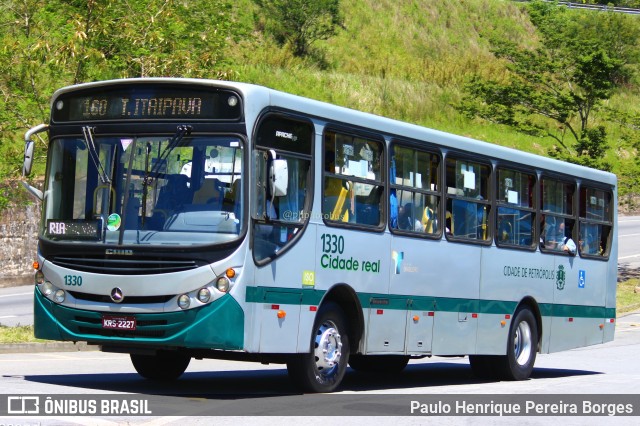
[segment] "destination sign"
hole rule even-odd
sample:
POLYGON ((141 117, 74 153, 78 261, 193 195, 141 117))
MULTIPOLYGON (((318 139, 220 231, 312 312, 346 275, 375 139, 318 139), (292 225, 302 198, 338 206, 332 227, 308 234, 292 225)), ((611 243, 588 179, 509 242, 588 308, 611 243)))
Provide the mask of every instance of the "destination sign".
POLYGON ((103 88, 87 91, 81 91, 63 94, 54 101, 52 113, 53 122, 71 121, 142 120, 170 120, 174 119, 219 120, 236 120, 241 118, 241 104, 239 95, 229 90, 198 88, 188 88, 140 85, 129 85, 124 88, 111 89, 103 88))
POLYGON ((100 237, 100 221, 96 220, 58 220, 48 219, 45 233, 48 238, 55 239, 87 239, 98 240, 100 237))

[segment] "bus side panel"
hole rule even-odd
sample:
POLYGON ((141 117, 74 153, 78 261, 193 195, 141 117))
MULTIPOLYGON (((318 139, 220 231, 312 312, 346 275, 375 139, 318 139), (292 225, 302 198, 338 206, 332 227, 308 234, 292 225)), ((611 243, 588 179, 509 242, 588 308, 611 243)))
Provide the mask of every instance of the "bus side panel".
MULTIPOLYGON (((304 271, 314 271, 315 233, 312 226, 289 250, 267 265, 255 269, 255 286, 262 289, 260 299, 256 301, 254 332, 258 332, 260 342, 259 351, 265 353, 294 353, 298 351, 298 341, 304 271), (278 317, 278 311, 282 312, 283 318, 278 317)), ((306 347, 302 350, 308 350, 310 340, 307 339, 306 347)))
POLYGON ((414 300, 412 303, 413 310, 409 311, 407 320, 406 343, 406 353, 410 355, 430 354, 432 349, 433 326, 435 313, 433 310, 433 302, 428 302, 424 303, 424 309, 414 300))
POLYGON ((369 342, 374 346, 360 348, 365 351, 372 350, 376 353, 402 353, 404 349, 404 334, 406 319, 406 303, 400 305, 397 300, 390 300, 388 279, 391 261, 390 248, 390 237, 388 233, 375 233, 327 227, 320 225, 317 230, 316 243, 316 263, 315 286, 316 290, 328 291, 336 284, 344 283, 354 289, 358 294, 363 311, 363 317, 365 321, 364 342, 369 342), (385 326, 380 328, 379 322, 385 326), (384 342, 390 342, 385 347, 384 342), (400 351, 395 350, 400 345, 400 351))
POLYGON ((571 257, 557 256, 557 275, 554 284, 554 299, 550 351, 554 352, 579 347, 603 343, 604 339, 604 323, 606 314, 605 303, 608 266, 606 262, 583 259, 578 257, 571 257))
POLYGON ((407 295, 407 308, 406 333, 406 353, 413 354, 431 353, 433 333, 433 325, 435 313, 435 299, 433 295, 435 291, 435 283, 439 281, 437 260, 433 256, 448 243, 441 240, 435 241, 392 235, 391 240, 390 266, 389 277, 391 294, 407 295))
MULTIPOLYGON (((531 297, 539 304, 547 304, 553 302, 554 276, 555 278, 554 256, 548 256, 526 251, 504 249, 493 246, 483 249, 483 261, 481 271, 482 277, 480 287, 481 311, 478 334, 477 354, 498 355, 504 355, 506 351, 507 338, 513 316, 518 305, 525 297, 531 297), (500 321, 505 321, 504 327, 500 321)), ((543 330, 539 330, 542 334, 544 348, 548 335, 545 325, 549 323, 543 315, 543 330)))
POLYGON ((371 298, 368 310, 366 341, 366 354, 389 353, 404 353, 405 349, 405 333, 407 317, 407 307, 408 301, 406 297, 385 297, 381 298, 371 298))
MULTIPOLYGON (((317 309, 323 294, 323 291, 316 291, 317 275, 317 264, 313 264, 307 269, 303 269, 302 286, 309 295, 306 299, 304 293, 301 308, 297 338, 297 352, 308 352, 310 348, 311 335, 317 313, 317 309)), ((315 223, 310 223, 305 232, 304 239, 308 239, 310 244, 314 246, 313 251, 301 254, 299 255, 307 257, 314 262, 316 249, 318 227, 315 223)))
POLYGON ((432 351, 433 355, 461 355, 475 353, 479 306, 479 298, 480 266, 482 251, 480 246, 467 244, 449 243, 442 241, 440 246, 428 251, 428 255, 422 258, 424 263, 414 263, 423 266, 428 270, 430 276, 426 283, 429 293, 435 297, 435 314, 434 318, 432 351))

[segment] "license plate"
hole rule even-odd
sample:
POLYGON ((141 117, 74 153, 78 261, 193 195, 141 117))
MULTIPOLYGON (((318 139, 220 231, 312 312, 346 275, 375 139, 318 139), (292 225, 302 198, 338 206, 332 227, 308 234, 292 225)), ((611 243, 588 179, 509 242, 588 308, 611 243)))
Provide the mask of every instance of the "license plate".
POLYGON ((124 317, 106 316, 102 316, 102 327, 105 329, 128 330, 136 330, 136 321, 135 317, 124 317))

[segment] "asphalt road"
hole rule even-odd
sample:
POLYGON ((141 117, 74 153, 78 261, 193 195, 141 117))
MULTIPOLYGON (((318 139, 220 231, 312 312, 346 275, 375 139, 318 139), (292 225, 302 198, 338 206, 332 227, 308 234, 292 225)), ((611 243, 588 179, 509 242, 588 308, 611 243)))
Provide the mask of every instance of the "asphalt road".
POLYGON ((33 285, 0 288, 0 324, 7 326, 28 325, 33 324, 33 285))
POLYGON ((619 272, 622 277, 640 277, 640 216, 619 217, 618 226, 618 249, 619 247, 618 264, 619 272))
MULTIPOLYGON (((96 424, 103 425, 126 424, 168 425, 253 424, 362 424, 362 419, 353 416, 393 415, 410 416, 409 402, 414 399, 463 398, 471 400, 478 395, 500 400, 514 396, 529 398, 553 397, 562 400, 604 395, 616 401, 625 397, 637 399, 640 412, 640 364, 636 361, 640 348, 640 313, 619 318, 615 341, 605 344, 552 354, 539 355, 530 380, 514 382, 493 382, 476 379, 472 374, 466 358, 438 358, 412 361, 403 373, 391 375, 358 374, 349 369, 341 391, 331 395, 299 395, 291 384, 283 366, 211 360, 193 360, 186 373, 177 382, 167 383, 146 381, 136 374, 127 355, 96 352, 80 352, 28 354, 0 354, 0 399, 9 395, 38 395, 42 397, 68 395, 107 397, 126 395, 155 400, 162 398, 173 406, 169 415, 138 417, 128 416, 89 418, 71 418, 62 415, 31 419, 17 418, 11 424, 96 424), (300 417, 268 417, 264 416, 302 416, 300 417), (222 413, 228 417, 216 418, 222 413), (208 417, 186 417, 193 415, 208 417)), ((376 417, 373 423, 389 425, 434 423, 439 424, 512 424, 516 422, 528 425, 549 424, 550 419, 545 417, 474 419, 467 417, 430 418, 420 417, 376 417)), ((591 424, 636 424, 637 418, 614 419, 602 417, 562 417, 563 426, 591 424)))

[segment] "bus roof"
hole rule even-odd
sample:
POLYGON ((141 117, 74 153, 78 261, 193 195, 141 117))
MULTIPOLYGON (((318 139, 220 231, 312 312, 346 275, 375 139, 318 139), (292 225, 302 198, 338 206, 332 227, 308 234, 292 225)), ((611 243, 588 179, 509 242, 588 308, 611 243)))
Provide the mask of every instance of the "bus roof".
POLYGON ((53 93, 52 108, 56 98, 63 94, 79 90, 115 85, 166 83, 175 84, 210 86, 237 90, 245 97, 249 96, 257 100, 255 107, 246 108, 248 118, 256 118, 265 107, 273 107, 295 111, 334 123, 343 123, 380 133, 389 137, 407 138, 440 146, 443 150, 452 149, 475 153, 492 158, 500 159, 545 170, 597 181, 615 186, 618 180, 613 173, 602 171, 482 141, 396 120, 287 93, 252 84, 216 80, 181 78, 133 78, 86 83, 62 88, 53 93))

